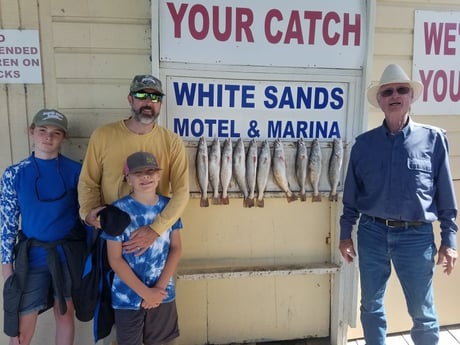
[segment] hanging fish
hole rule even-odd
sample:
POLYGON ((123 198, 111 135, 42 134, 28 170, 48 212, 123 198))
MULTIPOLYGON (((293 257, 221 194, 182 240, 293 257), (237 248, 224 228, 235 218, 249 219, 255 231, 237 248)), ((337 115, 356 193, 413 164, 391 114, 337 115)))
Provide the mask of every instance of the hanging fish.
POLYGON ((329 201, 338 201, 337 188, 340 181, 340 177, 343 159, 343 144, 341 139, 335 138, 333 142, 332 152, 329 163, 328 176, 331 189, 329 197, 329 201))
POLYGON ((313 188, 313 194, 312 201, 316 202, 321 200, 321 196, 319 192, 319 186, 321 173, 322 157, 321 149, 320 144, 318 139, 314 139, 312 143, 311 149, 309 157, 308 168, 308 174, 310 182, 313 188))
POLYGON ((199 140, 196 157, 196 174, 199 186, 201 193, 200 203, 200 207, 208 207, 209 205, 208 197, 207 193, 208 185, 208 150, 206 140, 202 135, 199 140))
POLYGON ((254 201, 255 197, 256 179, 257 168, 258 162, 258 148, 255 139, 252 139, 249 144, 248 149, 246 156, 246 177, 248 189, 248 193, 247 207, 251 208, 255 205, 254 201))
POLYGON ((275 181, 281 189, 281 190, 285 192, 287 197, 287 201, 290 202, 297 200, 297 198, 291 190, 288 182, 286 170, 286 159, 283 144, 278 138, 274 142, 274 150, 273 154, 272 163, 273 174, 275 181))
POLYGON ((212 203, 217 205, 221 203, 219 192, 220 175, 221 159, 221 150, 219 138, 215 137, 212 143, 209 153, 209 160, 208 164, 209 164, 208 168, 209 172, 209 182, 211 186, 213 194, 212 203))
POLYGON ((246 180, 246 172, 245 151, 244 144, 241 138, 239 138, 234 149, 232 165, 233 165, 233 175, 238 185, 240 190, 243 194, 243 207, 247 207, 248 190, 246 180))
POLYGON ((222 187, 222 196, 221 198, 222 204, 227 205, 229 204, 228 191, 232 176, 232 162, 233 150, 231 138, 227 138, 224 142, 223 148, 221 154, 220 180, 222 187))
POLYGON ((295 164, 295 170, 297 181, 300 187, 300 201, 306 201, 306 185, 307 169, 308 161, 307 148, 305 143, 301 137, 297 143, 296 159, 295 164))
POLYGON ((264 194, 267 184, 271 166, 271 154, 269 144, 266 139, 264 140, 258 157, 257 172, 257 176, 256 176, 258 196, 257 197, 257 207, 264 207, 264 194))

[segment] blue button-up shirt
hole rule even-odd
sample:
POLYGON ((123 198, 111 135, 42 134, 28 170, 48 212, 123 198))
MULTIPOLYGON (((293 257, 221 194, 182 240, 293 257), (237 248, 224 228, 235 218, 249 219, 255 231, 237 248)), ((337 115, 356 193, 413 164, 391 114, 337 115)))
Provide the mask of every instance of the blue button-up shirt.
POLYGON ((350 238, 353 226, 361 214, 393 220, 431 222, 439 219, 441 230, 441 244, 456 249, 456 238, 457 226, 455 222, 457 211, 456 201, 450 169, 448 153, 448 142, 444 131, 436 127, 417 123, 410 119, 408 123, 403 130, 395 135, 390 134, 385 124, 362 134, 358 136, 352 148, 344 188, 343 203, 344 207, 340 222, 341 232, 340 239, 350 238))

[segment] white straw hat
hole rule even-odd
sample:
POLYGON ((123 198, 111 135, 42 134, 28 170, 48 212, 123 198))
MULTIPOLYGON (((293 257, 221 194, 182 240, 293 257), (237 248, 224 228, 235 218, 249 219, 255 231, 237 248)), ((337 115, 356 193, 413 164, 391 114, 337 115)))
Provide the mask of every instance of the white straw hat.
POLYGON ((411 80, 400 66, 396 64, 389 64, 385 69, 378 84, 369 87, 367 94, 367 98, 370 104, 377 108, 381 108, 380 107, 377 101, 377 95, 381 87, 385 85, 396 83, 405 83, 409 84, 413 91, 413 97, 411 103, 417 100, 420 96, 423 90, 423 84, 420 82, 411 80))

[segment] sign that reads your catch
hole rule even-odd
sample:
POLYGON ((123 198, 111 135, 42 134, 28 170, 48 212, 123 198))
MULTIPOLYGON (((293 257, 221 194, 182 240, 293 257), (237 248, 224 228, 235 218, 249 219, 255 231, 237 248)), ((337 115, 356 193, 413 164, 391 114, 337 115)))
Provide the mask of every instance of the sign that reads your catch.
POLYGON ((38 30, 0 30, 0 83, 42 83, 40 52, 38 30))
POLYGON ((365 0, 349 0, 345 1, 335 0, 322 1, 314 0, 292 0, 284 2, 282 7, 278 0, 251 1, 236 0, 224 3, 206 0, 199 1, 159 1, 160 41, 160 61, 214 64, 329 68, 353 68, 360 69, 364 65, 366 33, 364 29, 365 23, 365 0))

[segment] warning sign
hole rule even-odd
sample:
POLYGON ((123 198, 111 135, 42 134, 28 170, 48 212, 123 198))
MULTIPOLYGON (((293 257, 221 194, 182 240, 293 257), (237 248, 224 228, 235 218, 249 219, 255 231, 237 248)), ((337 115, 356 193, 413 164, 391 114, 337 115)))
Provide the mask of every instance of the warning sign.
POLYGON ((37 30, 0 30, 0 84, 13 83, 42 83, 41 64, 40 55, 39 36, 37 30))

